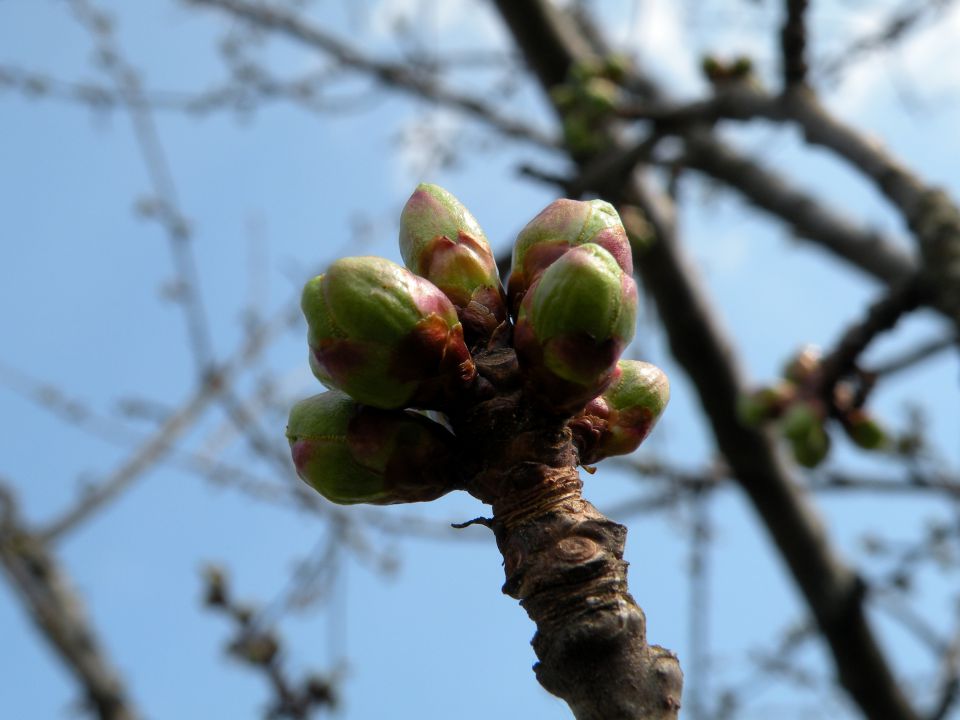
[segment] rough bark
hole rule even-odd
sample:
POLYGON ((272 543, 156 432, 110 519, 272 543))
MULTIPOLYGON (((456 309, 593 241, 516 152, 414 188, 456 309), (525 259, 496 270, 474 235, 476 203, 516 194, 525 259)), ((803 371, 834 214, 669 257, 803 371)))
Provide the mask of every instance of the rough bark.
POLYGON ((505 348, 478 355, 477 362, 481 377, 479 402, 451 418, 458 437, 464 442, 465 483, 470 493, 493 507, 493 519, 480 521, 491 527, 504 560, 506 580, 502 591, 519 601, 538 628, 532 643, 539 661, 534 670, 544 688, 566 701, 578 720, 675 720, 680 706, 682 675, 677 658, 666 649, 647 644, 645 616, 627 589, 627 564, 623 558, 626 528, 606 518, 582 497, 577 452, 564 419, 547 413, 520 387, 520 377, 514 350, 505 348))

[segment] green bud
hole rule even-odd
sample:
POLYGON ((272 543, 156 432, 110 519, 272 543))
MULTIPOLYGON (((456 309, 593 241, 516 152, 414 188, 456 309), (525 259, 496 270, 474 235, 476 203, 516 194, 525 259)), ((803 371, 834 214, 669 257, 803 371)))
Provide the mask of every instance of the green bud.
POLYGON ((764 422, 779 417, 794 399, 796 394, 796 387, 792 382, 784 381, 770 387, 764 387, 741 396, 738 402, 738 413, 742 421, 749 426, 758 426, 764 422))
POLYGON ((343 258, 333 263, 326 273, 308 282, 304 289, 301 306, 307 319, 311 369, 324 384, 343 391, 364 404, 388 409, 409 406, 440 407, 475 377, 475 366, 463 338, 463 331, 454 307, 444 294, 429 282, 390 261, 375 257, 343 258))
POLYGON ((628 454, 637 449, 650 433, 669 401, 669 382, 662 370, 649 363, 631 360, 619 360, 610 385, 603 394, 589 402, 583 412, 572 420, 569 425, 580 450, 581 464, 593 464, 611 456, 628 454))
POLYGON ((401 215, 399 243, 402 257, 410 270, 434 284, 449 298, 456 308, 470 346, 486 343, 497 327, 507 319, 506 301, 499 277, 496 262, 486 237, 473 215, 449 192, 436 185, 420 184, 406 204, 401 215))
POLYGON ((637 312, 637 290, 633 279, 623 271, 614 256, 598 245, 589 243, 569 250, 540 275, 521 304, 514 335, 514 345, 524 374, 544 406, 559 412, 576 412, 610 385, 620 355, 634 335, 637 312))
POLYGON ((812 468, 820 464, 829 452, 830 444, 830 439, 824 427, 824 417, 817 407, 807 402, 798 402, 790 407, 784 415, 781 426, 781 430, 790 443, 795 458, 800 465, 812 468))
POLYGON ((339 391, 330 391, 298 402, 291 410, 286 433, 298 475, 330 501, 340 504, 368 503, 389 504, 434 500, 452 490, 452 462, 455 439, 447 430, 420 414, 410 411, 388 411, 361 405, 339 391))
POLYGON ((807 436, 790 440, 794 457, 800 465, 810 468, 815 468, 825 459, 829 452, 830 446, 830 438, 822 425, 817 425, 807 436))
POLYGON ((562 126, 564 142, 567 148, 576 156, 583 156, 602 152, 609 144, 607 138, 599 131, 596 120, 587 113, 575 111, 565 113, 563 119, 562 126))
POLYGON ((887 445, 889 441, 886 431, 869 413, 862 409, 850 411, 845 420, 843 426, 851 440, 860 447, 869 450, 879 449, 887 445))
POLYGON ((625 274, 632 275, 633 267, 629 240, 617 212, 612 205, 602 200, 581 201, 560 198, 547 206, 519 233, 514 248, 511 274, 507 285, 511 311, 516 315, 524 295, 541 274, 554 262, 572 248, 590 243, 598 245, 610 253, 625 274))

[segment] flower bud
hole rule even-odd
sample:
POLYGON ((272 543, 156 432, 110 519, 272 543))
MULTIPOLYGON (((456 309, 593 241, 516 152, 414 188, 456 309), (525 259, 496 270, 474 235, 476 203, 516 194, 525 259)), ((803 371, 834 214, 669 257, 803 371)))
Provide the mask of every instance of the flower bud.
POLYGON ((740 397, 738 403, 738 413, 741 420, 749 426, 758 426, 764 422, 779 417, 796 396, 796 385, 789 381, 782 381, 774 386, 760 388, 740 397))
POLYGON ((613 206, 602 200, 581 201, 559 199, 547 206, 518 235, 514 249, 511 274, 508 283, 508 295, 511 311, 516 315, 523 297, 541 273, 571 248, 590 243, 598 245, 610 253, 625 274, 632 275, 632 259, 629 241, 619 216, 613 206))
POLYGON ((375 257, 343 258, 333 263, 326 273, 309 281, 304 288, 301 305, 307 320, 311 369, 325 385, 344 391, 359 402, 379 408, 397 408, 407 406, 439 407, 475 377, 474 363, 464 342, 462 328, 452 303, 432 284, 390 261, 375 257))
POLYGON ((806 345, 786 363, 783 369, 783 377, 798 384, 809 382, 813 376, 820 368, 822 357, 821 349, 813 345, 806 345))
POLYGON ((421 184, 407 202, 401 215, 399 243, 402 256, 407 267, 439 288, 453 303, 463 324, 468 343, 472 346, 485 343, 496 328, 507 319, 505 296, 500 282, 496 263, 486 237, 473 215, 451 194, 437 185, 421 184))
POLYGON ((830 446, 830 439, 824 427, 823 414, 814 406, 807 402, 798 402, 789 408, 783 418, 781 429, 784 435, 790 442, 794 456, 798 463, 806 467, 813 468, 820 464, 828 454, 830 446))
POLYGON ((515 329, 514 343, 524 376, 544 406, 558 412, 576 412, 610 385, 620 354, 634 335, 637 311, 637 290, 633 279, 623 271, 614 256, 597 244, 585 244, 568 251, 541 274, 522 301, 515 329))
POLYGON ((850 412, 845 419, 843 426, 851 440, 860 447, 869 450, 881 449, 888 441, 887 434, 882 426, 866 411, 862 409, 855 409, 850 412))
POLYGON ((452 479, 454 437, 441 426, 413 411, 388 411, 361 405, 339 391, 329 391, 298 402, 291 411, 286 432, 298 475, 330 501, 340 504, 368 503, 387 504, 433 500, 454 489, 452 479))
POLYGON ((580 450, 581 464, 592 464, 611 456, 628 454, 637 449, 653 428, 669 401, 669 382, 662 370, 649 363, 631 360, 619 360, 611 383, 605 392, 588 403, 583 412, 571 421, 569 425, 580 450))

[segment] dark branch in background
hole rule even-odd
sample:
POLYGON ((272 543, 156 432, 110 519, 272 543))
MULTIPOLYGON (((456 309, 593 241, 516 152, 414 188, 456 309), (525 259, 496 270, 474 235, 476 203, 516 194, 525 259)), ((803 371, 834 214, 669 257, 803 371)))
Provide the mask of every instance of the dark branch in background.
POLYGON ((933 339, 923 343, 897 357, 871 367, 868 371, 877 378, 896 373, 909 368, 946 350, 952 348, 960 349, 960 337, 952 334, 947 336, 933 339))
POLYGON ((555 148, 557 141, 544 132, 521 121, 501 115, 482 98, 469 96, 444 87, 427 73, 414 71, 404 64, 379 60, 367 56, 318 27, 306 23, 303 19, 285 11, 242 0, 187 0, 193 4, 215 7, 262 27, 274 30, 321 52, 337 61, 341 66, 369 75, 385 85, 402 90, 419 98, 459 110, 469 116, 477 118, 506 136, 528 141, 544 147, 555 148))
POLYGON ((877 231, 861 228, 823 200, 801 190, 779 173, 722 142, 710 131, 713 124, 721 118, 747 119, 758 116, 774 119, 773 100, 744 84, 721 91, 708 100, 680 105, 657 98, 649 102, 625 105, 618 110, 620 117, 647 120, 654 124, 654 136, 677 134, 684 142, 683 151, 672 161, 677 165, 694 169, 738 193, 751 204, 787 224, 797 236, 814 242, 857 268, 889 284, 894 284, 906 278, 917 265, 911 256, 899 248, 894 240, 877 231))
POLYGON ((27 529, 18 513, 12 493, 4 484, 0 484, 0 562, 15 593, 31 616, 35 625, 80 684, 86 695, 83 707, 101 720, 135 720, 142 716, 133 703, 117 672, 106 656, 93 628, 57 559, 50 550, 45 540, 27 529))
POLYGON ((273 630, 263 627, 258 614, 252 609, 233 600, 224 572, 211 566, 204 573, 206 606, 227 616, 236 626, 235 633, 227 647, 230 655, 264 674, 272 691, 272 697, 264 716, 265 720, 307 720, 324 709, 333 713, 337 708, 336 678, 311 673, 298 682, 292 681, 284 667, 282 638, 273 630))
POLYGON ((690 658, 686 666, 688 685, 687 717, 691 720, 703 720, 707 717, 706 708, 709 647, 710 587, 710 548, 712 540, 712 526, 710 514, 712 494, 702 489, 693 493, 691 500, 692 527, 691 532, 689 607, 690 658))
POLYGON ((808 0, 785 0, 786 10, 786 19, 781 31, 781 46, 783 61, 783 74, 785 88, 805 83, 808 66, 806 55, 807 36, 805 22, 805 18, 808 8, 808 0))
POLYGON ((188 329, 188 334, 201 383, 206 374, 213 370, 213 350, 208 320, 201 295, 199 275, 191 246, 191 232, 186 218, 180 210, 174 180, 146 97, 143 92, 139 77, 133 68, 124 61, 115 42, 110 18, 86 0, 70 0, 70 5, 78 19, 89 32, 97 45, 97 57, 104 70, 110 77, 128 109, 138 147, 149 175, 157 206, 157 216, 168 236, 177 274, 177 296, 183 306, 188 329))
POLYGON ((817 76, 826 82, 839 80, 844 71, 853 64, 857 63, 878 52, 888 50, 897 44, 901 43, 929 19, 931 22, 946 11, 955 0, 908 0, 896 9, 879 30, 863 36, 846 47, 834 57, 823 62, 816 69, 817 76))
MULTIPOLYGON (((241 112, 250 110, 256 101, 284 100, 312 112, 341 112, 366 109, 378 100, 371 91, 323 97, 318 95, 326 83, 336 78, 333 70, 324 70, 285 80, 271 78, 261 73, 254 76, 246 76, 201 90, 193 91, 144 91, 141 96, 152 111, 178 112, 198 116, 231 109, 241 112)), ((51 99, 83 106, 100 111, 130 108, 131 98, 113 87, 87 82, 72 82, 8 65, 0 65, 0 90, 15 91, 30 99, 51 99)))
POLYGON ((821 394, 829 407, 833 401, 835 386, 843 377, 855 370, 858 357, 878 335, 893 328, 901 316, 912 311, 920 304, 922 288, 918 279, 914 278, 896 288, 869 307, 863 320, 849 327, 831 352, 825 356, 821 362, 818 381, 820 385, 821 394))
MULTIPOLYGON (((741 422, 737 410, 739 396, 746 390, 727 339, 720 330, 708 303, 678 245, 668 198, 644 191, 637 182, 630 186, 595 187, 602 197, 639 206, 646 214, 658 237, 649 249, 637 252, 640 275, 655 299, 675 357, 694 382, 720 448, 735 475, 754 504, 799 585, 833 653, 841 682, 868 717, 911 719, 916 717, 900 690, 866 620, 861 582, 835 555, 805 498, 800 495, 770 436, 741 422)), ((535 0, 512 2, 503 0, 496 3, 546 91, 563 80, 574 62, 584 59, 576 46, 564 46, 562 33, 552 31, 562 22, 559 13, 552 13, 549 24, 542 19, 552 11, 548 3, 535 0), (547 57, 561 58, 552 68, 539 56, 543 45, 547 57)))
POLYGON ((184 404, 163 423, 151 437, 140 445, 109 477, 80 497, 74 506, 65 511, 61 516, 49 522, 41 533, 48 541, 58 539, 87 519, 131 486, 133 482, 153 467, 172 451, 175 442, 187 432, 217 398, 234 380, 234 376, 254 361, 268 345, 273 338, 296 318, 288 309, 284 309, 272 320, 251 331, 232 359, 218 373, 208 373, 200 386, 184 404))
POLYGON ((739 83, 736 87, 720 92, 707 101, 676 108, 672 118, 659 111, 653 117, 659 120, 658 128, 682 133, 683 123, 691 123, 698 116, 704 124, 722 118, 744 120, 760 119, 795 123, 803 132, 808 143, 826 148, 847 162, 852 169, 871 181, 902 216, 914 235, 923 263, 923 281, 929 285, 928 303, 943 313, 960 328, 960 210, 943 191, 928 185, 878 145, 828 113, 808 87, 796 87, 777 98, 745 83, 739 83))

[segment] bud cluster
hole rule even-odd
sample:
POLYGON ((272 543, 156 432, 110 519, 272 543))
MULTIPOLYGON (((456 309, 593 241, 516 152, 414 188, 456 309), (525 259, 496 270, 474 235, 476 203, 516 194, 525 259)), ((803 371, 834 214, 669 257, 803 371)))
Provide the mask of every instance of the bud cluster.
POLYGON ((852 442, 865 450, 880 450, 888 445, 888 436, 882 426, 862 405, 861 400, 847 383, 841 382, 834 387, 829 402, 823 397, 822 378, 822 363, 820 351, 811 345, 802 349, 785 364, 780 380, 773 385, 760 388, 740 398, 740 418, 749 425, 758 425, 771 421, 776 422, 779 431, 789 443, 795 460, 803 466, 812 468, 819 465, 829 453, 831 441, 827 428, 828 420, 832 418, 838 422, 852 442))
POLYGON ((564 139, 568 147, 576 154, 588 154, 600 152, 608 148, 609 138, 601 131, 622 101, 624 93, 621 86, 628 69, 628 61, 623 55, 613 54, 601 60, 590 59, 573 64, 565 81, 551 89, 551 96, 555 104, 562 110, 564 139))
POLYGON ((546 415, 567 422, 584 464, 633 451, 646 438, 668 401, 669 387, 664 373, 650 364, 619 359, 635 330, 638 302, 629 242, 616 210, 605 201, 558 200, 548 206, 521 231, 515 244, 511 277, 506 292, 501 284, 494 256, 479 223, 453 195, 436 185, 420 185, 402 210, 399 242, 405 268, 378 257, 342 258, 305 285, 301 305, 307 320, 310 365, 317 378, 332 390, 299 402, 291 411, 287 434, 299 476, 333 502, 383 504, 433 500, 459 485, 453 462, 459 443, 444 414, 455 414, 480 396, 476 357, 512 343, 522 382, 522 397, 546 415))

